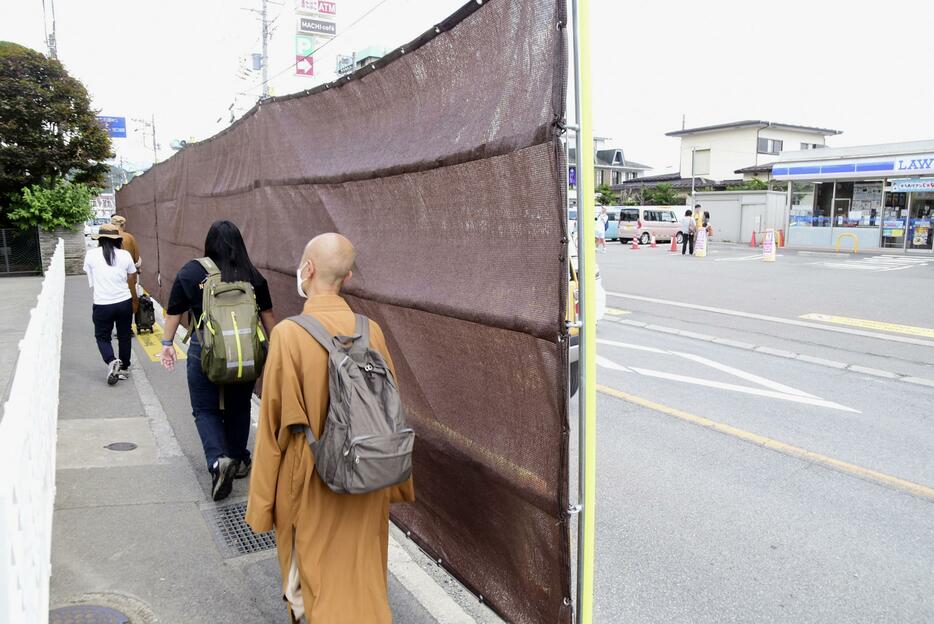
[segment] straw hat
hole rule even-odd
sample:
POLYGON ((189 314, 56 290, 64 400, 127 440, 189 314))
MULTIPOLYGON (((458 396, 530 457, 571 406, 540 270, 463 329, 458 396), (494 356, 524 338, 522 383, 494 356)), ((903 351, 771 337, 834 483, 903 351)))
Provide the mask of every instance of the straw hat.
POLYGON ((104 224, 100 226, 98 233, 92 236, 93 239, 108 238, 116 240, 122 240, 122 236, 115 225, 108 224, 104 224))

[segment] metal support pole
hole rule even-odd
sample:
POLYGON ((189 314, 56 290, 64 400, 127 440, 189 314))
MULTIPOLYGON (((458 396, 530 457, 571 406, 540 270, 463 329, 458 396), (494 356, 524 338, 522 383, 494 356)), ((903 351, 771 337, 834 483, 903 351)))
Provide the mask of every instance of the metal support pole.
POLYGON ((591 624, 593 617, 596 446, 595 309, 594 160, 592 114, 590 97, 591 81, 589 28, 590 8, 589 0, 572 0, 571 9, 574 26, 573 33, 575 110, 578 129, 576 136, 578 261, 580 317, 582 324, 580 331, 579 438, 579 490, 580 512, 578 520, 576 618, 577 624, 591 624))
POLYGON ((262 40, 262 57, 261 61, 262 79, 262 100, 269 98, 268 73, 268 32, 267 9, 267 0, 262 0, 261 4, 262 40))
POLYGON ((158 180, 156 166, 158 160, 156 127, 154 114, 153 112, 151 120, 152 139, 154 159, 152 168, 153 188, 153 213, 155 225, 156 252, 157 256, 156 265, 156 275, 157 283, 161 288, 161 258, 159 237, 158 204, 157 198, 158 180))

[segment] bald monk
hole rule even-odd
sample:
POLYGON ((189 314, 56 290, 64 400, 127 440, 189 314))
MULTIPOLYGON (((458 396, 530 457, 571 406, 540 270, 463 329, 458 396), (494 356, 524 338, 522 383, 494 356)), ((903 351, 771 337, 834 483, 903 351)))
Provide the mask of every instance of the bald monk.
MULTIPOLYGON (((317 439, 321 437, 328 408, 328 353, 300 325, 284 320, 272 331, 265 368, 260 419, 258 426, 246 519, 256 533, 275 529, 284 596, 289 606, 290 621, 317 624, 389 624, 392 619, 387 597, 389 502, 414 501, 412 479, 394 487, 365 494, 338 494, 331 491, 316 473, 313 458, 301 426, 309 425, 317 439)), ((302 313, 315 317, 334 335, 353 335, 355 328, 355 315, 339 293, 351 276, 356 254, 351 242, 339 234, 321 234, 306 245, 297 273, 297 289, 307 299, 302 313)), ((370 320, 370 346, 382 355, 395 378, 395 370, 380 327, 370 320)))

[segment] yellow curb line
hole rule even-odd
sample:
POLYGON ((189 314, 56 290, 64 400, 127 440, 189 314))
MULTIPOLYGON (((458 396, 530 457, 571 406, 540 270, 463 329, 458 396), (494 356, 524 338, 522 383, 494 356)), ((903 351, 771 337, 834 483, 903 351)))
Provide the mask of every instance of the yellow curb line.
POLYGON ((666 414, 684 421, 793 457, 816 463, 837 471, 855 476, 862 479, 875 482, 927 500, 934 501, 934 488, 913 482, 836 459, 715 421, 602 385, 597 385, 597 390, 601 393, 666 414))

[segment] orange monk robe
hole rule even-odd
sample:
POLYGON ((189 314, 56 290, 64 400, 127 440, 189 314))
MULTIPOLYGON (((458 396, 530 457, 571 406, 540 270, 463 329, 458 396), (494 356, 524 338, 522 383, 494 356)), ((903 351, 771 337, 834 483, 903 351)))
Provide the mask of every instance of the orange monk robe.
MULTIPOLYGON (((388 601, 388 539, 390 502, 415 500, 412 479, 398 486, 366 494, 337 494, 328 489, 315 472, 313 459, 304 435, 290 430, 289 425, 310 425, 316 437, 320 437, 328 408, 328 353, 299 325, 283 320, 272 332, 268 357, 265 364, 261 413, 257 431, 246 519, 254 531, 261 532, 275 528, 283 590, 286 594, 294 538, 305 616, 309 622, 329 624, 387 624, 392 621, 388 601)), ((340 296, 315 296, 307 300, 302 313, 314 316, 334 335, 353 335, 356 317, 340 296)), ((394 366, 379 325, 370 321, 370 346, 381 353, 395 376, 394 366)))

